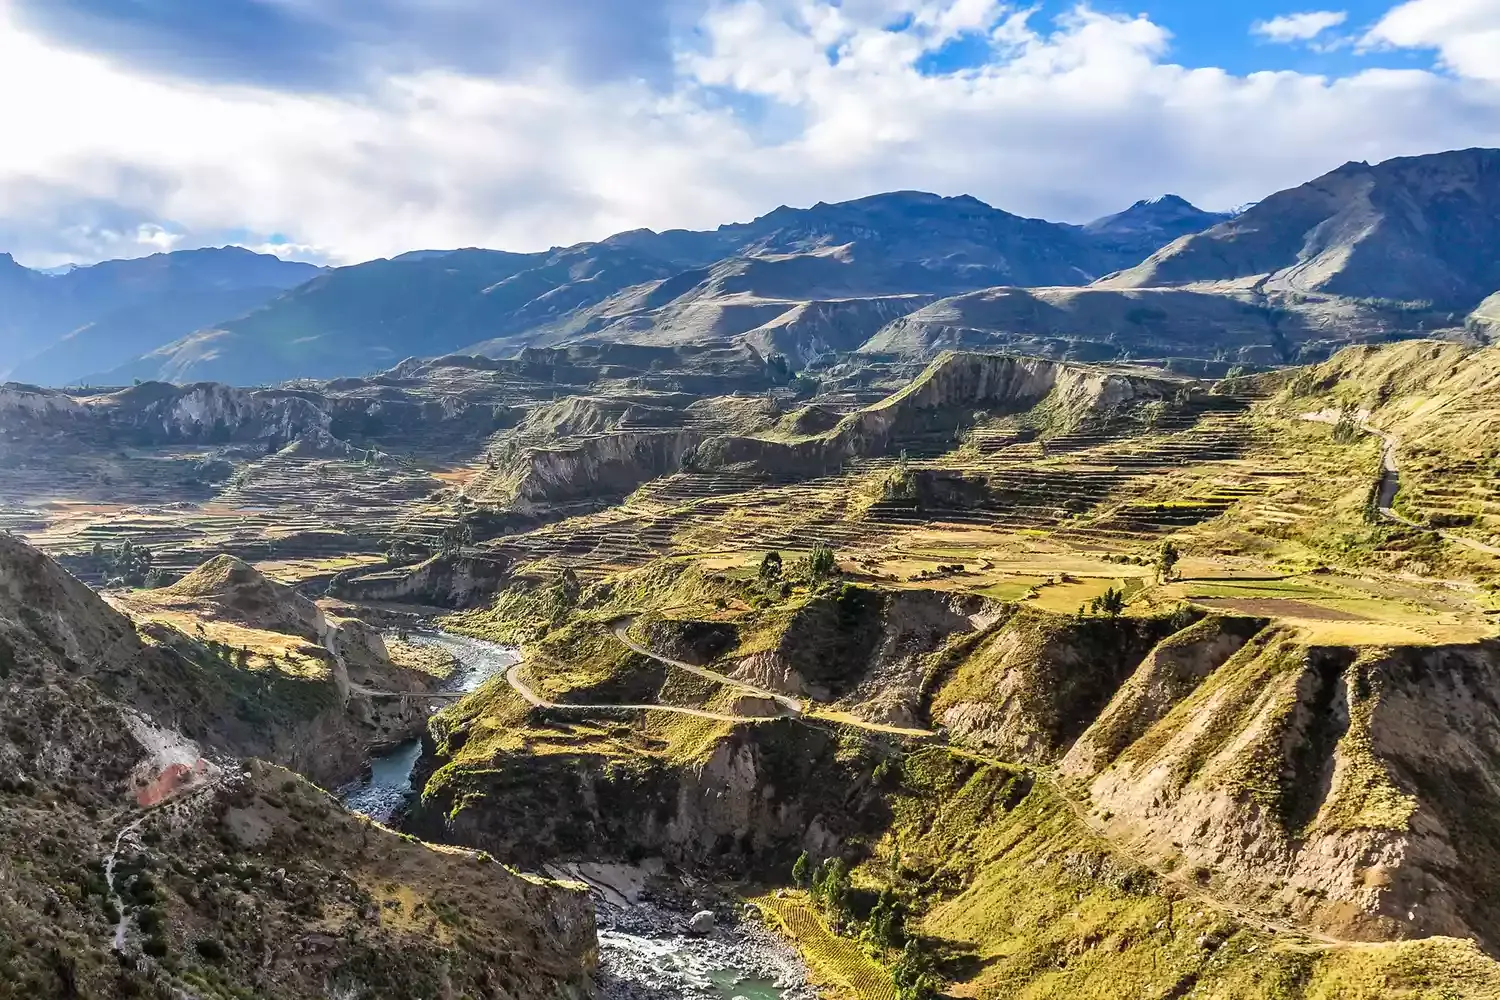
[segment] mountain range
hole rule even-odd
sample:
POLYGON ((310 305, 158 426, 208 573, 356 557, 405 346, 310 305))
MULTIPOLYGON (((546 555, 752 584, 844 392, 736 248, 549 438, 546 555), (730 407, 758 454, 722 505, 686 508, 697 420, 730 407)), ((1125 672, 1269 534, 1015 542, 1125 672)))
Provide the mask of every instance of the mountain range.
POLYGON ((1471 149, 1343 167, 1233 214, 1206 212, 1175 196, 1151 199, 1082 226, 1022 218, 976 200, 905 191, 798 209, 784 206, 750 222, 704 231, 630 231, 593 243, 526 254, 483 249, 424 250, 332 270, 275 261, 230 248, 102 264, 50 278, 0 257, 0 295, 18 304, 0 324, 0 348, 16 359, 10 377, 44 384, 214 380, 245 384, 366 374, 409 358, 462 353, 507 358, 528 347, 608 343, 665 345, 733 341, 785 356, 798 368, 852 352, 922 357, 944 347, 990 348, 1093 360, 1153 359, 1272 364, 1320 358, 1345 343, 1380 341, 1449 330, 1478 337, 1493 326, 1468 315, 1500 286, 1500 150, 1471 149), (125 302, 75 293, 47 296, 53 288, 117 287, 147 264, 179 280, 125 302), (207 258, 235 265, 215 283, 200 280, 207 258))
POLYGON ((43 384, 64 384, 115 366, 228 316, 243 314, 315 276, 321 268, 231 246, 157 254, 137 259, 108 261, 88 267, 74 267, 51 273, 22 268, 9 254, 0 254, 0 370, 15 379, 43 384))

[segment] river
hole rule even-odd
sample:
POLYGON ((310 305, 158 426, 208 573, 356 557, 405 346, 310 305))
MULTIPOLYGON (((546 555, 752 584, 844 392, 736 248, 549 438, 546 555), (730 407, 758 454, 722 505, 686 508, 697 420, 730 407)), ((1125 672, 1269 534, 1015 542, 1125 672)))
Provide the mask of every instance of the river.
MULTIPOLYGON (((592 888, 600 931, 600 1000, 817 1000, 796 950, 753 920, 740 920, 731 907, 719 906, 721 918, 711 935, 693 936, 683 933, 693 908, 639 898, 646 870, 610 865, 574 865, 561 875, 587 882, 592 888), (637 888, 624 894, 616 890, 621 879, 637 888)), ((370 775, 340 789, 338 795, 349 808, 385 824, 397 823, 412 793, 412 775, 422 752, 421 740, 412 740, 372 759, 370 775)), ((517 649, 449 633, 423 632, 409 634, 408 641, 443 649, 457 659, 461 668, 442 690, 468 692, 503 674, 521 658, 517 649)), ((649 877, 664 878, 664 871, 655 871, 649 877)))
MULTIPOLYGON (((349 808, 379 822, 389 824, 403 811, 413 790, 411 778, 422 751, 421 740, 412 740, 400 744, 385 753, 372 758, 370 774, 339 789, 337 794, 349 808)), ((437 647, 453 655, 460 665, 458 672, 442 685, 440 690, 446 692, 472 692, 494 677, 502 677, 508 668, 521 658, 517 649, 453 634, 434 632, 408 634, 407 639, 414 644, 437 647)))

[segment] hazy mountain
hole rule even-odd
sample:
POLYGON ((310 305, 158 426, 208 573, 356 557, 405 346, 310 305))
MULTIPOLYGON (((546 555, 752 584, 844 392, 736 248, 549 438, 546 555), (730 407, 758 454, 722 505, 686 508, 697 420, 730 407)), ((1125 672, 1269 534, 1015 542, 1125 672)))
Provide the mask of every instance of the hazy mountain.
POLYGON ((0 326, 0 368, 16 380, 48 384, 66 383, 119 364, 210 323, 245 312, 320 273, 318 267, 234 247, 164 253, 131 260, 116 260, 51 274, 25 269, 6 255, 0 258, 0 294, 7 305, 0 326))
POLYGON ((1351 162, 1309 183, 1272 195, 1234 218, 1166 246, 1140 265, 1099 282, 1105 287, 1154 287, 1228 281, 1265 292, 1318 293, 1424 302, 1467 311, 1500 285, 1500 149, 1472 149, 1388 160, 1377 165, 1351 162))
MULTIPOLYGON (((907 295, 946 295, 1001 284, 1081 285, 1143 256, 1113 248, 1077 227, 1013 216, 970 197, 947 198, 915 192, 899 192, 805 209, 779 208, 754 221, 705 232, 640 230, 619 234, 601 242, 527 255, 480 250, 418 251, 331 272, 252 313, 201 331, 102 376, 109 382, 130 378, 215 379, 249 382, 356 374, 386 367, 407 356, 429 356, 467 348, 502 356, 526 346, 581 341, 672 342, 738 337, 810 304, 907 295)), ((900 310, 852 310, 858 320, 817 327, 838 330, 841 344, 857 344, 900 310)))
POLYGON ((1177 195, 1169 194, 1157 198, 1141 200, 1124 211, 1095 220, 1083 227, 1088 234, 1116 249, 1143 257, 1184 236, 1197 233, 1233 218, 1233 213, 1219 213, 1204 211, 1177 195))
POLYGON ((332 271, 238 318, 229 310, 174 342, 105 372, 99 379, 225 380, 241 384, 360 374, 386 368, 405 358, 458 352, 506 358, 527 347, 583 343, 678 344, 735 339, 800 360, 859 349, 923 354, 955 342, 1011 345, 1062 356, 1138 357, 1142 354, 1268 362, 1316 356, 1349 341, 1396 338, 1461 327, 1465 315, 1500 284, 1500 150, 1469 150, 1345 167, 1231 215, 1207 212, 1174 195, 1150 199, 1080 227, 1018 217, 971 198, 897 192, 803 209, 781 207, 754 220, 707 231, 628 231, 594 243, 526 255, 484 250, 424 250, 332 271), (937 302, 982 292, 984 322, 949 324, 952 307, 937 302), (1137 298, 1104 293, 1126 289, 1186 287, 1207 295, 1137 298), (1037 295, 999 294, 1017 288, 1039 290, 1037 295))
POLYGON ((1468 325, 1470 329, 1494 341, 1500 338, 1500 292, 1496 292, 1481 302, 1468 319, 1468 325))

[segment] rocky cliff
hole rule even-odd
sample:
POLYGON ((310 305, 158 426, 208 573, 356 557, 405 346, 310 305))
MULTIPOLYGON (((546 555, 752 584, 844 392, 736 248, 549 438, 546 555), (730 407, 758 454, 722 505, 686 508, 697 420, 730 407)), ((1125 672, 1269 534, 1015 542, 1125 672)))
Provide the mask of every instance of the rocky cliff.
POLYGON ((465 555, 437 555, 413 567, 340 574, 329 585, 329 595, 353 601, 383 601, 453 608, 469 607, 485 601, 501 589, 509 577, 510 561, 501 555, 486 553, 465 555))
MULTIPOLYGON (((20 997, 202 996, 213 993, 313 1000, 331 995, 505 995, 536 1000, 588 998, 595 951, 592 916, 586 897, 554 885, 524 880, 484 857, 429 849, 348 814, 337 801, 291 772, 237 757, 254 739, 219 681, 180 651, 142 642, 129 621, 32 549, 0 538, 0 873, 0 995, 20 997)), ((272 709, 278 702, 258 690, 254 706, 272 709)))
POLYGON ((1062 433, 1092 421, 1106 422, 1130 408, 1173 396, 1183 383, 1124 370, 1015 355, 945 352, 903 389, 880 402, 853 412, 822 434, 788 440, 764 436, 716 436, 705 439, 688 456, 690 466, 707 471, 747 463, 763 472, 781 476, 809 476, 836 472, 847 459, 888 455, 899 451, 905 438, 930 443, 934 437, 950 439, 959 427, 972 424, 976 414, 1011 415, 1037 410, 1049 433, 1062 433))

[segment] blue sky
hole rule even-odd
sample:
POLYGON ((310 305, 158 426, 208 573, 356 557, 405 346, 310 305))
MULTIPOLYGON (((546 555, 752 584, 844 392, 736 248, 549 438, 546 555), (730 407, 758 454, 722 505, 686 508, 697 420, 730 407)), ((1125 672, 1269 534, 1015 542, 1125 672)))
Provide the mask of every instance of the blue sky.
POLYGON ((1228 208, 1311 178, 1344 162, 1500 142, 1500 0, 1364 0, 1307 4, 1254 0, 1036 0, 519 0, 0 0, 0 131, 9 141, 0 165, 0 248, 38 266, 230 241, 323 261, 347 261, 432 246, 484 245, 529 251, 639 227, 712 226, 792 204, 832 201, 901 187, 972 194, 1009 211, 1078 222, 1168 190, 1211 208, 1228 208))

